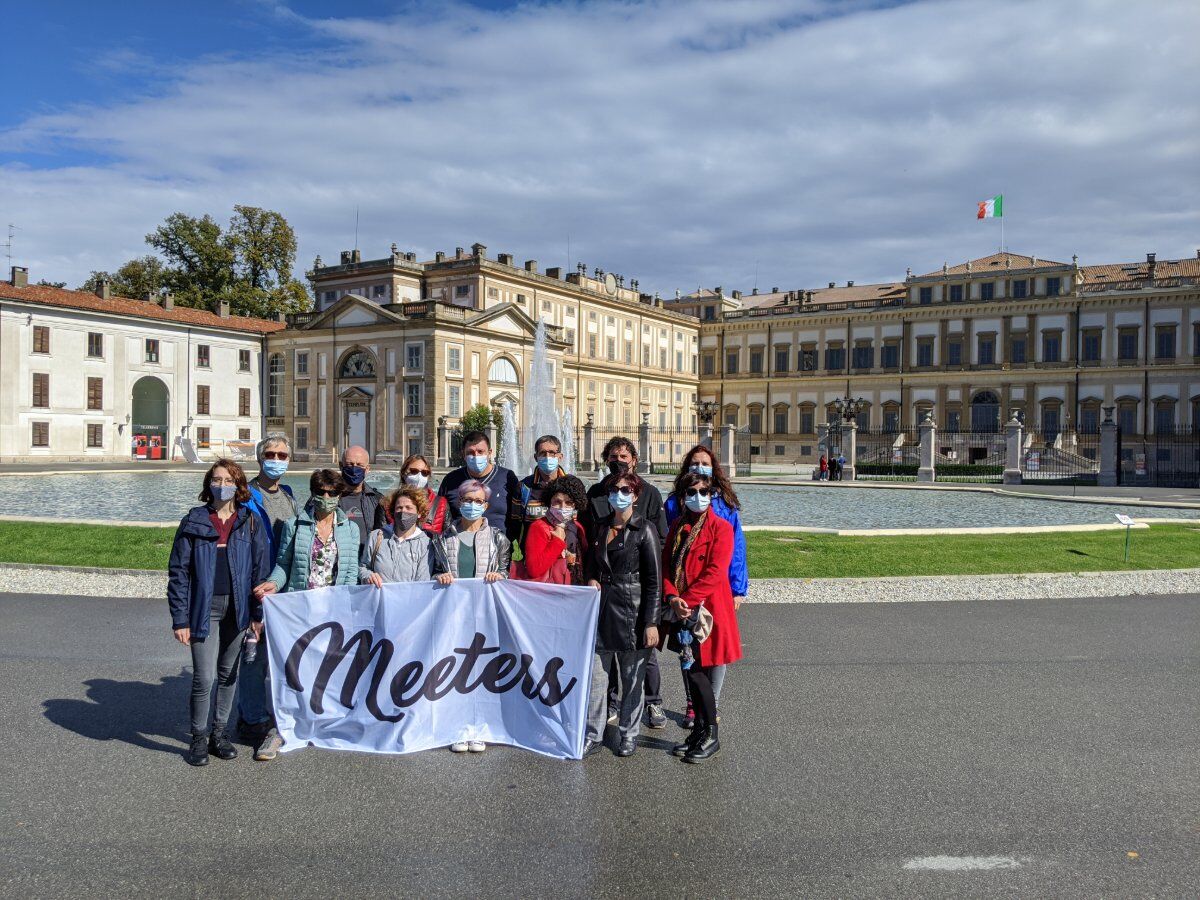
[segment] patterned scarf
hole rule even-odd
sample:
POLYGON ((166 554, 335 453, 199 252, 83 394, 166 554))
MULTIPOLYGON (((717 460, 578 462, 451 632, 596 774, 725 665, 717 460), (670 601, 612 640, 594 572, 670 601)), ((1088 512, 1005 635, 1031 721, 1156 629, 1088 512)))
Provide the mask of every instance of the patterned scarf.
POLYGON ((675 535, 672 547, 672 567, 674 574, 674 584, 681 596, 686 589, 686 575, 684 569, 684 564, 693 542, 703 526, 709 513, 707 509, 695 520, 684 539, 684 530, 681 518, 681 525, 675 535))

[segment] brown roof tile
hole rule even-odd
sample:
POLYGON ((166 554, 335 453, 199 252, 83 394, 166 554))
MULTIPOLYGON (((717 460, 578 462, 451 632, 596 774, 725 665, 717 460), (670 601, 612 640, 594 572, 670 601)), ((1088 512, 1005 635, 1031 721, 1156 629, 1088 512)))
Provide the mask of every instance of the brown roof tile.
POLYGON ((37 285, 18 287, 6 282, 0 282, 0 299, 15 300, 55 307, 86 310, 153 320, 265 335, 286 328, 285 323, 250 317, 236 316, 222 317, 210 311, 179 306, 167 311, 155 303, 114 296, 106 299, 85 291, 75 291, 37 285))
MULTIPOLYGON (((994 254, 949 267, 945 270, 945 274, 954 275, 967 274, 969 264, 971 274, 985 273, 991 271, 1004 271, 1008 268, 1014 270, 1064 267, 1070 264, 1042 259, 1015 253, 999 252, 994 254), (1008 260, 1008 266, 1004 265, 1008 260)), ((943 275, 943 270, 939 269, 917 277, 930 277, 943 275)))
MULTIPOLYGON (((1145 260, 1138 262, 1105 264, 1083 267, 1084 284, 1102 284, 1108 282, 1137 281, 1149 279, 1149 264, 1145 260)), ((1178 260, 1157 260, 1154 277, 1158 279, 1175 277, 1194 278, 1200 277, 1200 258, 1186 258, 1178 260)))

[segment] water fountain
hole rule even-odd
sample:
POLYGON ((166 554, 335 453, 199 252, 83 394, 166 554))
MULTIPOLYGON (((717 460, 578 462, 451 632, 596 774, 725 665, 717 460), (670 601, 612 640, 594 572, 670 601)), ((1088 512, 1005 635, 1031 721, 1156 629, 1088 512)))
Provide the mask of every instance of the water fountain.
POLYGON ((523 476, 527 472, 526 464, 522 459, 520 434, 517 428, 512 403, 507 400, 502 406, 502 432, 497 460, 499 465, 523 476))
POLYGON ((563 467, 567 473, 574 474, 576 470, 576 451, 573 412, 569 405, 563 411, 561 418, 561 430, 560 435, 562 443, 563 461, 563 467))

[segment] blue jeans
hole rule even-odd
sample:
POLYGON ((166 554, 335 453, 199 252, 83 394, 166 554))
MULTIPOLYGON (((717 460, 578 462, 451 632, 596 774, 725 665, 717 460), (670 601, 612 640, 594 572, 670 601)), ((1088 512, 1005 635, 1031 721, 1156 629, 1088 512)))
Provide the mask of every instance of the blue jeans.
POLYGON ((247 725, 257 725, 269 720, 272 714, 272 709, 269 685, 268 651, 265 630, 260 639, 257 654, 253 662, 247 663, 243 657, 241 664, 241 673, 238 684, 238 708, 241 722, 247 725))

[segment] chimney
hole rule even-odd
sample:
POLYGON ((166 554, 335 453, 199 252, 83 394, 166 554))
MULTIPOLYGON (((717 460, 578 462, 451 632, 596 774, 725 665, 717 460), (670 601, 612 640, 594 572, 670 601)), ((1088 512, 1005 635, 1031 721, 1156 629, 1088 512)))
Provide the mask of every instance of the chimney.
POLYGON ((758 295, 758 291, 757 287, 753 287, 751 296, 756 296, 758 295))
POLYGON ((779 287, 775 286, 776 287, 772 287, 771 291, 772 295, 779 292, 779 287))
POLYGON ((95 290, 95 294, 102 299, 109 299, 111 296, 111 284, 108 278, 102 277, 98 282, 95 290))
POLYGON ((538 269, 538 264, 536 260, 525 260, 524 267, 527 272, 533 273, 537 273, 538 269))
MULTIPOLYGON (((13 287, 28 287, 28 267, 12 266, 11 269, 10 282, 13 287)), ((1200 250, 1197 255, 1200 256, 1200 250)))
POLYGON ((230 315, 230 308, 229 301, 225 299, 222 299, 217 302, 215 311, 218 316, 222 318, 228 318, 230 315))
POLYGON ((341 265, 349 265, 352 261, 352 251, 346 250, 340 252, 340 261, 341 265))
POLYGON ((361 251, 355 248, 352 252, 352 263, 361 263, 361 251))
POLYGON ((1156 253, 1147 253, 1146 259, 1148 268, 1148 277, 1152 280, 1154 279, 1156 270, 1156 253))
POLYGON ((173 310, 174 306, 174 298, 172 292, 167 292, 162 295, 161 301, 161 305, 164 310, 173 310))
POLYGON ((546 270, 546 276, 553 279, 559 279, 561 276, 561 267, 551 267, 546 270))
POLYGON ((716 286, 713 290, 715 294, 719 297, 723 296, 723 286, 716 286))
POLYGON ((832 289, 833 288, 835 287, 836 283, 832 281, 828 282, 828 288, 832 289))
POLYGON ((462 259, 466 258, 465 250, 461 247, 456 247, 455 254, 455 259, 462 259))
MULTIPOLYGON (((513 262, 513 255, 508 253, 498 253, 497 257, 497 261, 502 265, 512 266, 513 262)), ((482 245, 473 245, 473 250, 476 247, 482 245)), ((478 257, 478 252, 475 253, 478 257)))
POLYGON ((477 242, 471 245, 472 255, 477 259, 486 259, 486 245, 477 242))
POLYGON ((847 287, 853 287, 854 285, 854 281, 852 280, 848 280, 846 284, 847 287))
POLYGON ((148 290, 143 293, 141 299, 143 302, 150 303, 155 303, 155 298, 154 293, 148 290))
POLYGON ((287 314, 282 310, 278 310, 274 312, 272 317, 274 322, 282 323, 286 323, 287 318, 287 314))
POLYGON ((734 290, 732 293, 732 297, 736 300, 740 300, 742 296, 741 290, 734 290))
POLYGON ((439 250, 435 254, 435 263, 440 263, 445 261, 446 255, 444 251, 439 250))

